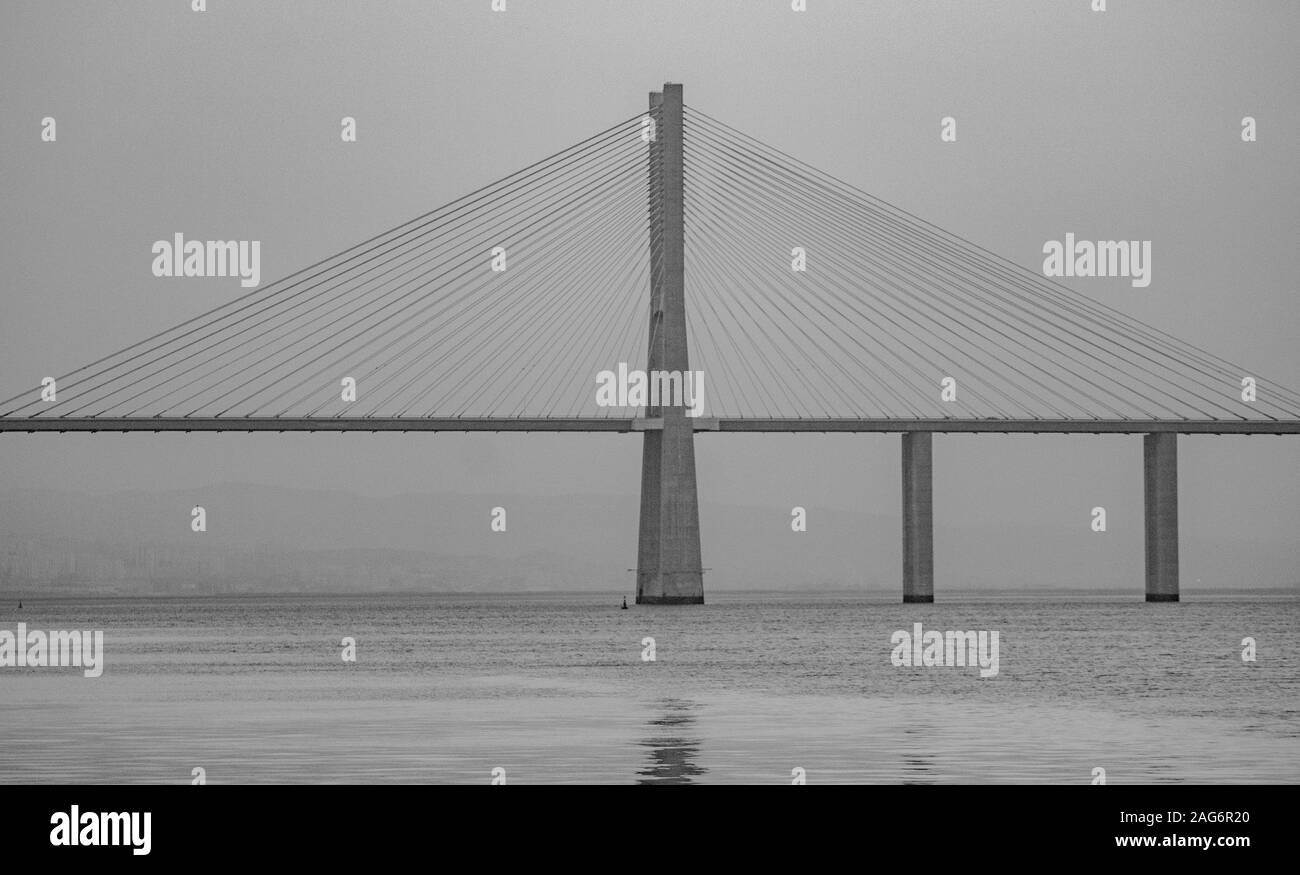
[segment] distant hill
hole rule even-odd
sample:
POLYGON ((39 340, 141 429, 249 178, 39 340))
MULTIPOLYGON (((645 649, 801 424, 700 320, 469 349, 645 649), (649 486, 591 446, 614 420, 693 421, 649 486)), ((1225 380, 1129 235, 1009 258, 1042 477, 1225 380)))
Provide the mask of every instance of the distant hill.
MULTIPOLYGON (((637 532, 637 499, 605 495, 414 494, 374 499, 331 490, 304 490, 244 484, 223 484, 200 489, 155 493, 133 491, 91 496, 29 490, 0 493, 0 590, 13 591, 204 593, 250 591, 631 591, 637 532), (190 532, 191 507, 206 508, 207 532, 190 532), (496 533, 489 527, 494 506, 506 509, 506 532, 496 533)), ((790 508, 705 504, 701 507, 706 588, 796 590, 856 587, 889 592, 901 587, 900 521, 897 517, 808 507, 808 532, 790 531, 790 508)), ((1109 533, 1093 533, 1085 522, 1069 531, 1047 526, 1004 526, 991 519, 951 522, 936 523, 936 587, 940 592, 980 588, 1058 587, 1143 589, 1142 523, 1112 523, 1109 533)), ((1300 544, 1205 540, 1182 544, 1183 587, 1231 588, 1296 586, 1300 544)))

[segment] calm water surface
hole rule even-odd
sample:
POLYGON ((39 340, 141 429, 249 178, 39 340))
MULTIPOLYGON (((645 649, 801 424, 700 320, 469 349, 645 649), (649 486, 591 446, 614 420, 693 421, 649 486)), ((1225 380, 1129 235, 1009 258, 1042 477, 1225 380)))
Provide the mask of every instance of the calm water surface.
POLYGON ((1300 782, 1300 596, 1188 596, 1180 605, 1146 605, 1137 596, 1000 595, 910 607, 882 599, 719 593, 705 607, 618 607, 621 595, 411 596, 38 600, 0 610, 1 629, 103 629, 107 664, 102 678, 86 679, 78 669, 0 668, 0 782, 189 782, 192 768, 203 766, 209 783, 414 782, 488 783, 495 767, 505 768, 508 783, 789 783, 794 767, 806 769, 808 783, 1090 783, 1093 767, 1105 767, 1108 783, 1300 782), (982 680, 977 668, 893 667, 890 635, 917 622, 927 629, 1000 631, 1000 674, 982 680), (1258 661, 1243 664, 1240 643, 1248 635, 1258 641, 1258 661), (357 639, 357 663, 340 659, 343 636, 357 639), (655 638, 656 662, 641 660, 645 636, 655 638))

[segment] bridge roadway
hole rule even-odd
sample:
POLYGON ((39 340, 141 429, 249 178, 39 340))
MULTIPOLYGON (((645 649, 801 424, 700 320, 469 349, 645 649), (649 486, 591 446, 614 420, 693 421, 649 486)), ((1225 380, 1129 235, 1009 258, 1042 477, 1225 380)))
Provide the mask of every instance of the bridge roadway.
MULTIPOLYGON (((593 432, 633 433, 662 429, 662 420, 637 417, 536 418, 300 417, 129 417, 47 417, 13 418, 0 417, 0 432, 186 432, 219 431, 242 432, 382 431, 593 432)), ((995 419, 939 418, 913 419, 827 418, 699 418, 694 420, 695 432, 826 433, 1016 433, 1141 434, 1164 433, 1187 434, 1250 434, 1269 435, 1300 434, 1300 420, 995 419)))

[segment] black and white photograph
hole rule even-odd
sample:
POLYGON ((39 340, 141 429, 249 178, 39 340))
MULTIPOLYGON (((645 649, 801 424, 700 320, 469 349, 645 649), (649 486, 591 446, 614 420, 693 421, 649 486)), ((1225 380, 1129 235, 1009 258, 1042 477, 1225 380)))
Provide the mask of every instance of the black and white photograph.
POLYGON ((1274 0, 5 0, 0 6, 0 819, 9 842, 52 860, 125 861, 232 848, 288 809, 362 853, 386 807, 509 824, 524 804, 559 830, 617 809, 629 836, 666 821, 717 835, 719 808, 814 806, 862 812, 880 849, 917 847, 946 829, 907 810, 1003 812, 978 833, 994 854, 1031 831, 1056 852, 1234 864, 1268 848, 1300 781, 1300 4, 1274 0), (660 796, 608 786, 693 785, 660 796))

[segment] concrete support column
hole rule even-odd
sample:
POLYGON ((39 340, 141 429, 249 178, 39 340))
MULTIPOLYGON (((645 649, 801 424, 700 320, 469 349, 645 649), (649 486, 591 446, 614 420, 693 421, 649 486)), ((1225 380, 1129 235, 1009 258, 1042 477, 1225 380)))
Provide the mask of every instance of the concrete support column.
POLYGON ((1177 432, 1161 432, 1144 435, 1145 532, 1146 602, 1179 602, 1177 466, 1177 432))
MULTIPOLYGON (((663 430, 648 430, 644 434, 636 598, 637 604, 702 604, 704 600, 695 466, 693 449, 694 423, 679 403, 645 410, 648 418, 662 417, 663 430)), ((684 264, 682 86, 666 83, 662 92, 650 95, 650 109, 658 112, 656 136, 649 149, 651 297, 647 371, 679 371, 684 380, 689 370, 684 293, 684 264)))
POLYGON ((905 432, 902 437, 903 559, 903 603, 933 603, 932 432, 905 432))

